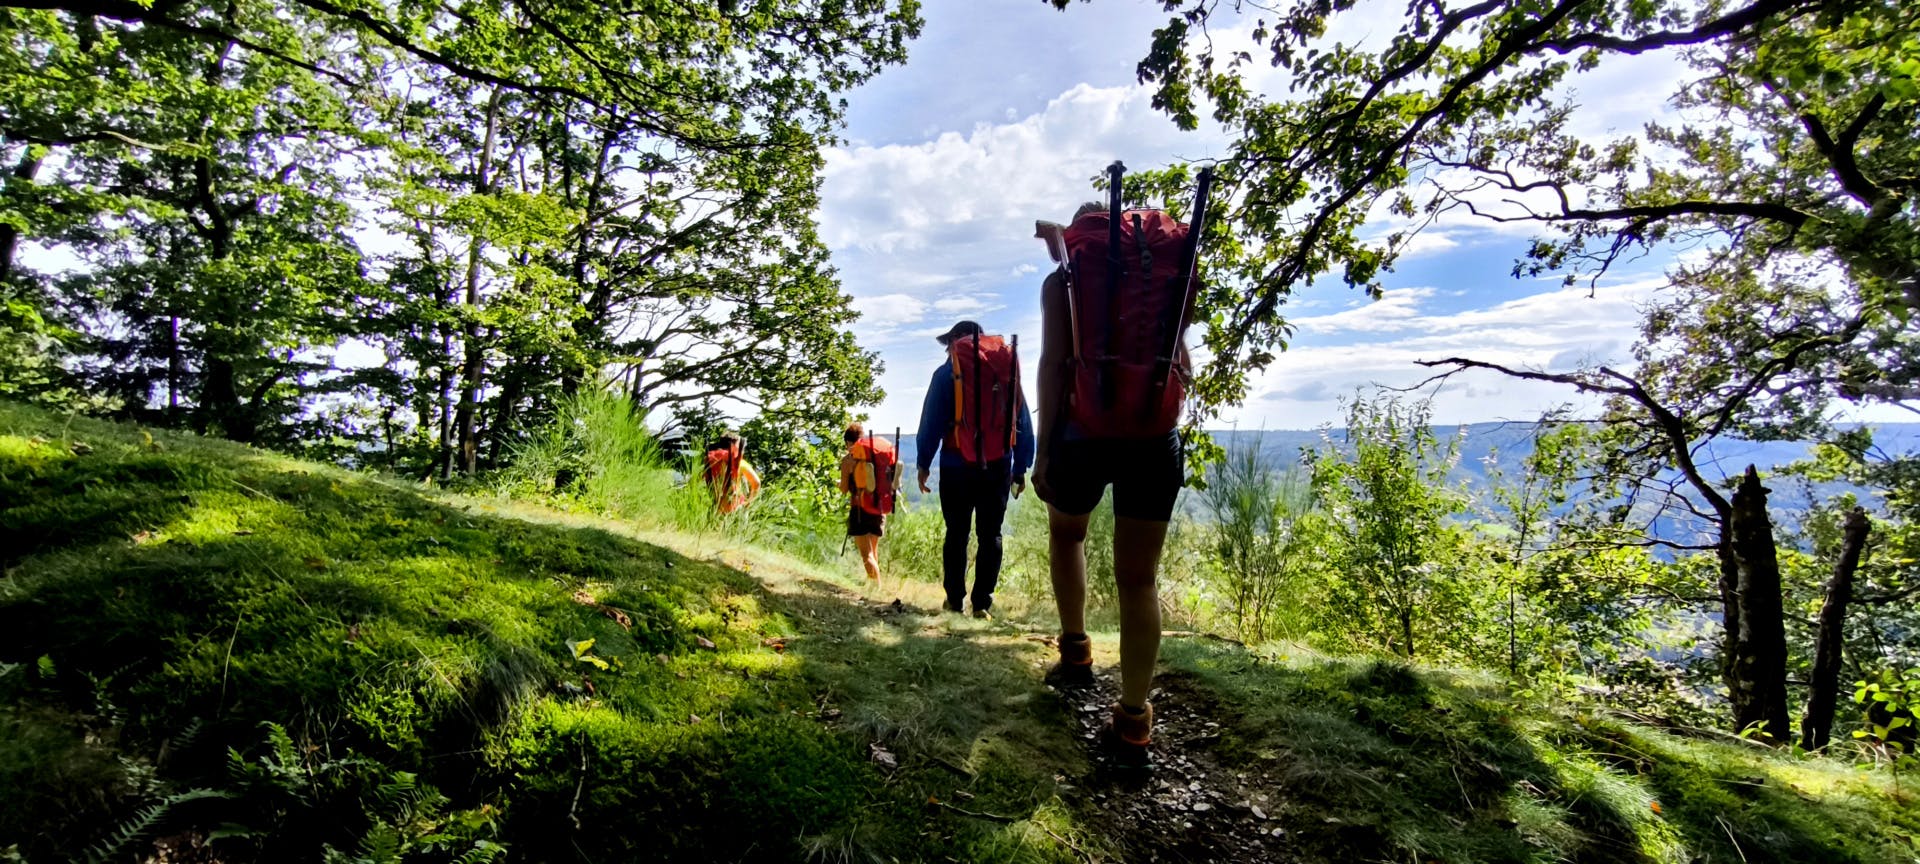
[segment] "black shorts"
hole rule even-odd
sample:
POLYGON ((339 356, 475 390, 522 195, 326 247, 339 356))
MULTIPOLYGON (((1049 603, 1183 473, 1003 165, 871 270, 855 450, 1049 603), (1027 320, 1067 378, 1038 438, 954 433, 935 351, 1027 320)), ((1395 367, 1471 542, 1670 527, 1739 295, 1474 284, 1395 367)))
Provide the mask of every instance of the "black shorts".
POLYGON ((868 536, 879 536, 883 535, 885 516, 881 514, 873 514, 856 505, 850 505, 850 509, 847 524, 847 536, 851 537, 868 536))
POLYGON ((1063 440, 1051 445, 1046 478, 1054 507, 1066 515, 1083 515, 1094 511, 1109 484, 1113 486, 1113 510, 1117 516, 1156 522, 1169 522, 1180 490, 1184 484, 1184 457, 1177 433, 1150 439, 1095 439, 1063 440))

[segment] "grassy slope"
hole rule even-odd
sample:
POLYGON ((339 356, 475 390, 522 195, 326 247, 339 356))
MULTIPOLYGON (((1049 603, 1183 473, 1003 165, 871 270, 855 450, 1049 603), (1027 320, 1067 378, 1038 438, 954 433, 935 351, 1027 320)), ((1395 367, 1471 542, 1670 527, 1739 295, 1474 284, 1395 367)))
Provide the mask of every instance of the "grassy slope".
MULTIPOLYGON (((30 861, 66 860, 125 835, 128 854, 165 846, 174 860, 314 859, 321 846, 447 860, 504 842, 511 860, 1084 860, 1136 851, 1126 830, 1085 807, 1104 781, 1090 768, 1065 705, 1037 682, 1048 651, 1017 624, 926 615, 936 591, 908 584, 902 612, 858 596, 846 582, 763 552, 722 548, 713 538, 656 535, 540 508, 439 496, 232 445, 0 407, 0 861, 11 843, 30 861)), ((1248 796, 1261 795, 1306 860, 1915 860, 1920 814, 1888 793, 1888 779, 1814 761, 1793 762, 1587 717, 1526 708, 1475 677, 1245 650, 1200 640, 1170 640, 1166 667, 1209 697, 1173 710, 1207 710, 1224 725, 1209 757, 1237 773, 1248 796)))

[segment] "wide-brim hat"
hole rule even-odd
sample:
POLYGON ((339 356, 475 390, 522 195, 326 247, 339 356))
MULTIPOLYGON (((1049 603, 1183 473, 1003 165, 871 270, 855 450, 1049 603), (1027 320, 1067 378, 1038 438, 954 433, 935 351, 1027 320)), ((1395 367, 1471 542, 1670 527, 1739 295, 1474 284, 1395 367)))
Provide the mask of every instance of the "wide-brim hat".
POLYGON ((936 338, 939 343, 944 346, 957 339, 983 333, 983 329, 978 323, 968 320, 962 320, 954 325, 950 330, 936 338))

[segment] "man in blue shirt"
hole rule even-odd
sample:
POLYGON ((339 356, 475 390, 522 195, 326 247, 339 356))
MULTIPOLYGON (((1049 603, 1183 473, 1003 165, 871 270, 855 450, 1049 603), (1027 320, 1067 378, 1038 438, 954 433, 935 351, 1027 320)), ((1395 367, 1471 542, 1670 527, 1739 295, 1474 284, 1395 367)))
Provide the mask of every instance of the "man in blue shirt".
MULTIPOLYGON (((928 481, 936 453, 940 458, 940 502, 946 529, 943 551, 945 610, 958 613, 967 594, 966 571, 970 521, 979 536, 975 582, 971 596, 973 617, 988 619, 1002 561, 1001 530, 1011 488, 1015 496, 1024 491, 1035 448, 1030 415, 1023 394, 1015 410, 1016 426, 1015 447, 1010 455, 985 464, 969 464, 949 439, 954 429, 954 376, 948 361, 935 368, 926 396, 916 441, 918 485, 923 494, 930 492, 928 481)), ((962 321, 937 339, 943 347, 957 339, 984 334, 976 322, 962 321)))

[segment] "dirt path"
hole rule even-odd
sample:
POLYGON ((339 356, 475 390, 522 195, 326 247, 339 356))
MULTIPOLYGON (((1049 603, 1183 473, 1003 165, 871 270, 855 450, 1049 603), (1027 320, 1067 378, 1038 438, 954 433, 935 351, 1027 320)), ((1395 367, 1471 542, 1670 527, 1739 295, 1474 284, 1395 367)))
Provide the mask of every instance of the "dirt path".
MULTIPOLYGON (((1086 757, 1084 772, 1054 775, 1059 796, 1072 808, 1082 834, 1097 841, 1078 851, 1086 862, 1189 862, 1195 864, 1250 864, 1302 860, 1291 830, 1280 821, 1281 802, 1272 800, 1282 766, 1277 762, 1236 763, 1217 751, 1222 731, 1237 719, 1199 683, 1179 672, 1160 675, 1153 694, 1158 723, 1148 765, 1133 764, 1102 746, 1102 731, 1119 688, 1114 670, 1100 670, 1092 687, 1058 693, 1086 757), (1112 858, 1099 854, 1099 849, 1117 853, 1112 858)), ((945 615, 899 600, 865 596, 844 586, 809 579, 806 587, 852 605, 881 620, 914 616, 918 630, 949 638, 945 615)), ((1019 631, 1017 626, 997 638, 1046 645, 1046 654, 1032 658, 1037 665, 1056 651, 1052 637, 1019 631)), ((1045 666, 1031 666, 1035 686, 1045 666)))
POLYGON ((1221 705, 1192 681, 1178 674, 1160 674, 1152 698, 1157 717, 1149 764, 1140 767, 1102 747, 1101 734, 1119 687, 1113 673, 1099 672, 1094 687, 1063 693, 1080 727, 1080 738, 1088 746, 1091 771, 1068 795, 1092 831, 1113 840, 1129 861, 1234 864, 1299 860, 1287 832, 1274 815, 1278 802, 1269 801, 1267 791, 1278 787, 1266 770, 1225 766, 1214 752, 1223 726, 1229 721, 1221 705))

